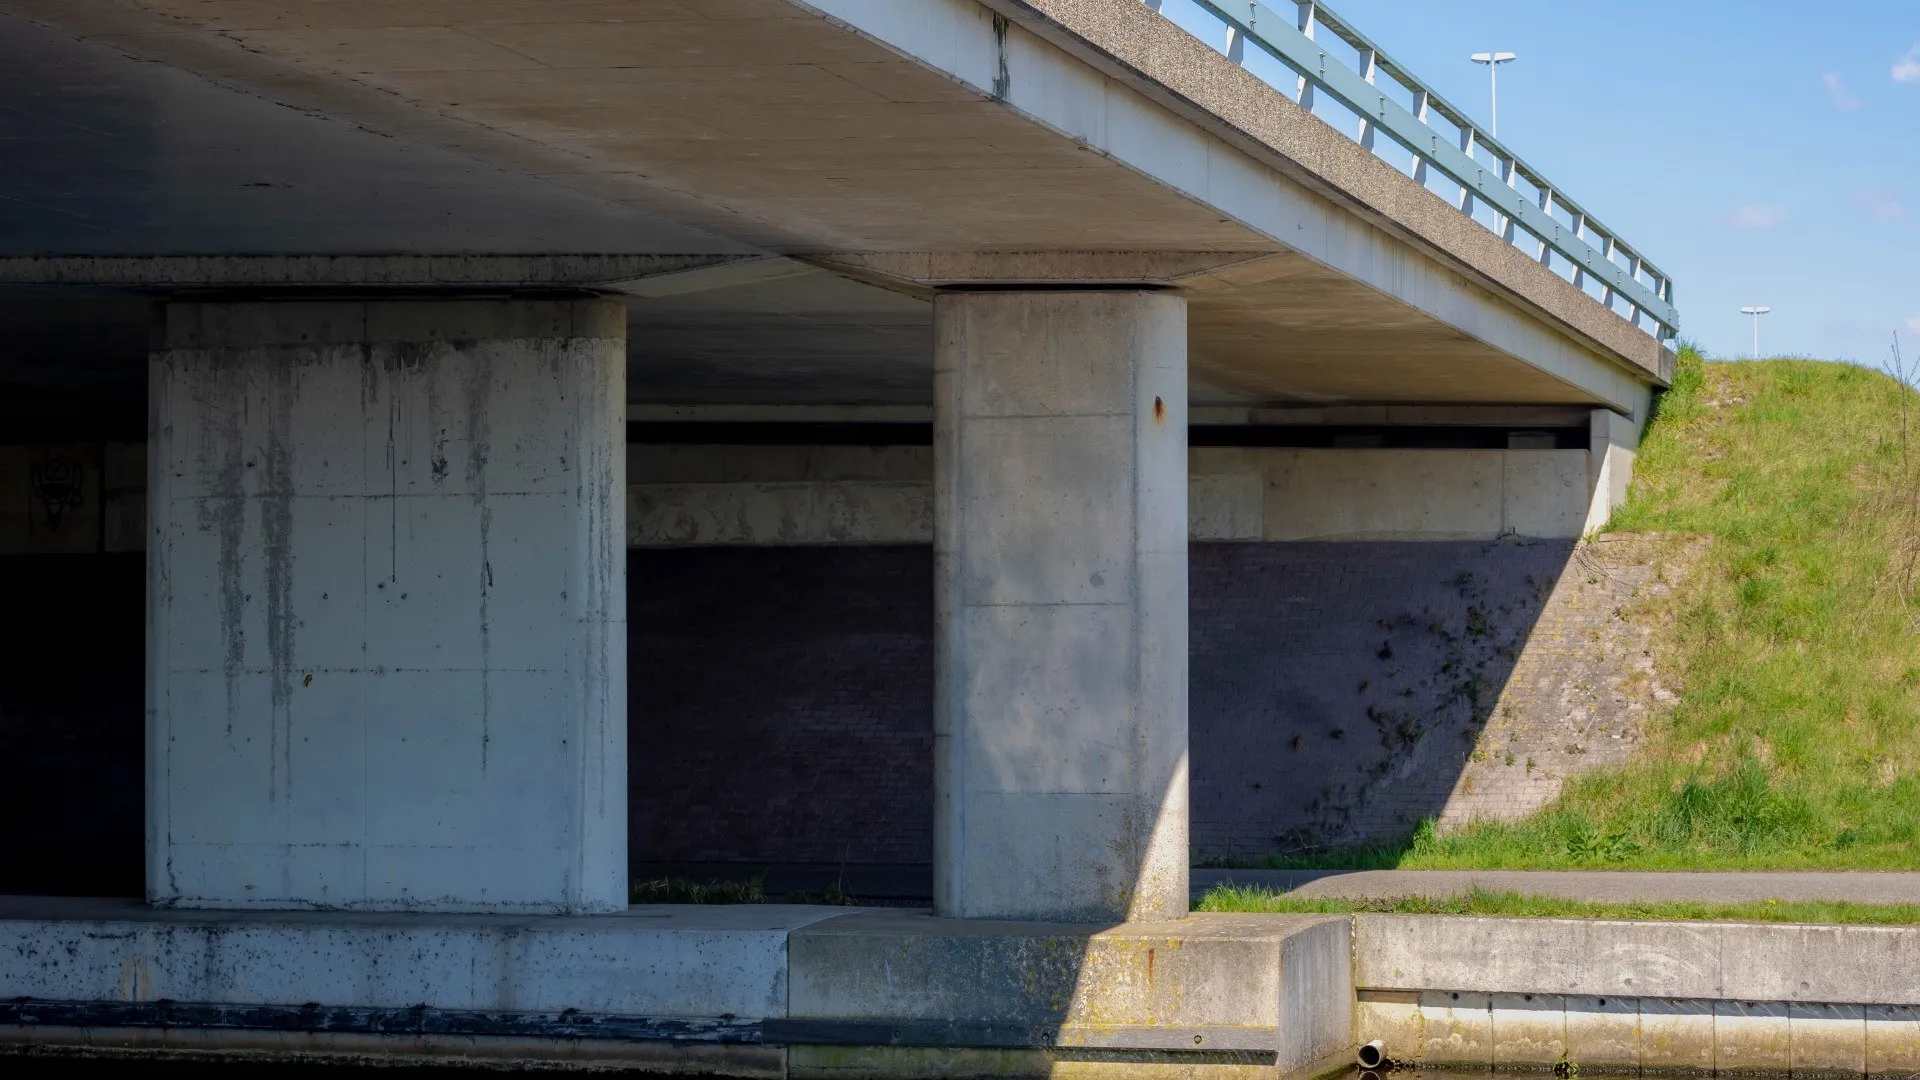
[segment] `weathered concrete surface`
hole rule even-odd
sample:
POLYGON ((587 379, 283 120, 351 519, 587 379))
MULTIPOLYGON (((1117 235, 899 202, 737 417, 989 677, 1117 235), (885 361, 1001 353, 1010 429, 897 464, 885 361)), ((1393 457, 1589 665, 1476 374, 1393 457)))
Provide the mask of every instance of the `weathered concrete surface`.
POLYGON ((160 312, 151 367, 148 898, 186 906, 548 911, 622 910, 626 905, 624 425, 624 309, 614 301, 399 300, 356 302, 169 303, 160 312))
POLYGON ((1208 448, 1193 450, 1196 507, 1195 540, 1492 540, 1505 536, 1569 539, 1581 536, 1589 505, 1587 455, 1570 450, 1443 450, 1208 448))
POLYGON ((1492 994, 1468 991, 1393 992, 1361 990, 1355 1009, 1355 1038, 1382 1041, 1390 1059, 1400 1066, 1548 1072, 1572 1064, 1588 1072, 1697 1075, 1826 1076, 1914 1076, 1914 1046, 1920 1046, 1920 1015, 1910 1006, 1533 994, 1492 994))
MULTIPOLYGON (((1504 536, 1576 540, 1592 526, 1596 505, 1588 451, 1572 450, 1352 449, 1257 447, 1201 447, 1188 450, 1188 536, 1195 541, 1404 540, 1494 540, 1504 536)), ((636 445, 629 450, 629 543, 638 547, 924 543, 932 540, 932 453, 925 447, 690 446, 636 445)))
POLYGON ((1170 293, 1146 291, 946 292, 936 300, 935 457, 935 910, 947 916, 1075 921, 1179 919, 1187 910, 1188 822, 1187 733, 1186 341, 1183 299, 1170 293))
POLYGON ((1198 915, 1175 921, 1114 926, 945 920, 917 912, 868 912, 796 930, 791 947, 791 1017, 795 1022, 874 1021, 909 1043, 943 1038, 954 1045, 1093 1048, 1127 1050, 1270 1052, 1284 1075, 1321 1063, 1348 1050, 1350 986, 1347 922, 1343 917, 1198 915))
POLYGON ((1268 1078, 1319 1075, 1351 1053, 1351 986, 1347 919, 1322 916, 1211 916, 1120 926, 983 922, 934 918, 923 912, 767 905, 635 907, 622 914, 546 917, 338 912, 220 912, 157 909, 124 901, 0 898, 0 1049, 64 1047, 86 1052, 231 1051, 282 1059, 301 1057, 626 1065, 682 1075, 935 1077, 1030 1076, 1268 1078), (579 1026, 574 1038, 502 1035, 579 1026))
POLYGON ((1644 415, 1639 422, 1608 409, 1598 409, 1593 412, 1591 425, 1590 506, 1585 532, 1592 532, 1606 526, 1612 512, 1626 503, 1644 415))
MULTIPOLYGON (((1566 1061, 1588 1070, 1814 1076, 1914 1076, 1920 1037, 1919 928, 1359 915, 1354 917, 1355 1039, 1385 1041, 1388 1056, 1401 1064, 1544 1070, 1566 1061)), ((1768 875, 1672 875, 1684 879, 1757 878, 1768 875)))
POLYGON ((1354 984, 1367 989, 1434 989, 1702 999, 1920 1005, 1920 928, 1910 927, 1414 916, 1364 914, 1355 916, 1354 984))
POLYGON ((784 1015, 788 996, 787 939, 791 931, 849 910, 816 906, 650 906, 591 916, 418 915, 413 913, 208 911, 158 909, 127 901, 0 897, 0 998, 120 1002, 170 1001, 298 1006, 306 1004, 404 1009, 420 1003, 438 1009, 556 1013, 568 1010, 628 1016, 758 1018, 784 1015))

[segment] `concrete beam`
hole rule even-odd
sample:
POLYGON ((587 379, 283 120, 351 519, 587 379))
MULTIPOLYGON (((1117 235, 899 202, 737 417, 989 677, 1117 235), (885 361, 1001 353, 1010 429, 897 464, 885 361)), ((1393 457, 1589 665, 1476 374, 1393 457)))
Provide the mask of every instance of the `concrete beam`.
POLYGON ((659 279, 675 281, 692 272, 763 266, 771 260, 758 256, 709 255, 463 255, 190 255, 168 256, 0 256, 0 285, 120 287, 150 289, 306 287, 396 289, 463 288, 597 287, 651 296, 646 283, 659 279))
POLYGON ((1547 428, 1589 426, 1592 410, 1574 406, 1342 405, 1278 407, 1211 407, 1190 409, 1190 425, 1325 426, 1392 427, 1397 426, 1547 428))
POLYGON ((1210 251, 1156 251, 1134 252, 1104 251, 1040 251, 1032 252, 869 252, 806 256, 806 261, 848 277, 930 299, 935 288, 971 285, 1171 285, 1200 274, 1267 258, 1257 253, 1210 251))

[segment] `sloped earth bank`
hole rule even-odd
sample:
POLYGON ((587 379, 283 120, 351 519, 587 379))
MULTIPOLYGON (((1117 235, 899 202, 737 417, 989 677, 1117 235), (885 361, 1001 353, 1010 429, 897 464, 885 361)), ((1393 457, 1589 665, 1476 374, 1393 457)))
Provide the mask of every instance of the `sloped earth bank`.
POLYGON ((1408 868, 1907 869, 1920 864, 1920 484, 1920 414, 1911 391, 1892 378, 1857 366, 1811 361, 1707 363, 1690 349, 1642 444, 1630 503, 1615 516, 1613 538, 1648 532, 1704 536, 1693 571, 1665 597, 1647 598, 1652 693, 1679 692, 1665 717, 1648 712, 1644 739, 1626 760, 1576 775, 1554 801, 1519 820, 1480 820, 1445 829, 1423 828, 1406 846, 1344 853, 1348 865, 1397 865, 1408 868))

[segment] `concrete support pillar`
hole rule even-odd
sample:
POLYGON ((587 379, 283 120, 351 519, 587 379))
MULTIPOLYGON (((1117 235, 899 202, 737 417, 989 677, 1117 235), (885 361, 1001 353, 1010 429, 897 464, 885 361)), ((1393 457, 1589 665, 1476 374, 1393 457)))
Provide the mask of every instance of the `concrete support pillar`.
POLYGON ((1590 504, 1584 531, 1590 533, 1604 527, 1610 519, 1611 513, 1626 501, 1639 439, 1639 428, 1633 419, 1608 409, 1596 409, 1591 413, 1590 504))
POLYGON ((436 300, 173 302, 160 309, 150 367, 148 721, 148 893, 152 902, 191 907, 557 912, 620 910, 626 905, 624 306, 612 300, 436 300))
POLYGON ((1185 301, 1175 294, 1142 290, 950 292, 935 301, 935 552, 936 556, 935 909, 941 916, 1076 921, 1177 919, 1188 906, 1188 646, 1186 348, 1185 301))

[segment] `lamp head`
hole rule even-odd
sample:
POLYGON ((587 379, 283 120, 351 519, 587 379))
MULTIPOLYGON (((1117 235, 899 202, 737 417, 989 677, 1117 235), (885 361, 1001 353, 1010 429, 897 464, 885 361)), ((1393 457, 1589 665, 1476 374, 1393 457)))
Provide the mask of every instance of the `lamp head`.
POLYGON ((1483 52, 1470 55, 1473 62, 1484 64, 1497 64, 1511 61, 1517 58, 1515 53, 1509 52, 1495 52, 1491 53, 1483 52))
POLYGON ((1763 315, 1771 312, 1771 308, 1767 306, 1749 306, 1741 308, 1741 313, 1751 315, 1763 315))

